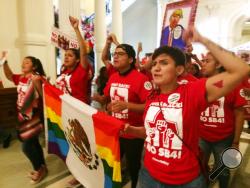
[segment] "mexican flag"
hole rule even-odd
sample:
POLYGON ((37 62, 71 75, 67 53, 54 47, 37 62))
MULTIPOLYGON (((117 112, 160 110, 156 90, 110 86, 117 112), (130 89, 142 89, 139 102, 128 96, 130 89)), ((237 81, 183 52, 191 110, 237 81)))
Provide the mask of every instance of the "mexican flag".
POLYGON ((46 122, 48 152, 56 154, 64 160, 65 160, 70 171, 79 182, 86 187, 91 188, 101 187, 110 188, 121 187, 121 168, 119 142, 119 132, 124 126, 122 122, 95 109, 76 99, 69 95, 65 95, 53 86, 45 83, 44 88, 45 118, 46 122))

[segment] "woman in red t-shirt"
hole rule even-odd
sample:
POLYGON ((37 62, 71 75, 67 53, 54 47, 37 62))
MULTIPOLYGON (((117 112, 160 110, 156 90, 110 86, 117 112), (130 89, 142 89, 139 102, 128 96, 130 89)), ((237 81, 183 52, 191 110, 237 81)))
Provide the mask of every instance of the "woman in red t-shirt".
POLYGON ((144 165, 140 172, 137 187, 140 188, 163 187, 179 187, 184 188, 197 187, 202 188, 207 186, 204 178, 201 173, 198 158, 198 149, 200 114, 207 107, 209 103, 214 101, 228 93, 239 84, 244 77, 249 73, 249 67, 238 58, 222 48, 208 39, 200 35, 193 27, 189 27, 186 31, 186 40, 203 43, 217 59, 223 60, 222 64, 227 71, 209 78, 183 85, 177 84, 177 78, 184 70, 185 60, 185 56, 179 49, 166 46, 156 49, 152 57, 153 65, 152 70, 153 80, 159 89, 147 100, 144 115, 144 127, 137 127, 126 124, 123 132, 132 134, 139 137, 145 138, 145 148, 144 165))
MULTIPOLYGON (((85 103, 90 104, 90 89, 91 83, 93 76, 93 70, 89 62, 88 58, 88 54, 85 41, 82 36, 78 27, 79 25, 79 20, 76 18, 70 16, 69 19, 72 27, 75 31, 80 48, 80 51, 72 48, 65 51, 64 62, 60 76, 56 80, 56 84, 55 82, 56 87, 63 91, 63 92, 72 96, 76 98, 85 103)), ((68 182, 69 186, 76 186, 80 183, 75 179, 73 179, 68 182)))
MULTIPOLYGON (((13 74, 6 60, 3 66, 5 74, 8 80, 12 81, 17 86, 18 100, 17 98, 18 120, 21 122, 32 119, 35 113, 36 115, 38 112, 42 120, 43 116, 42 99, 42 81, 41 76, 45 76, 45 74, 40 60, 32 56, 28 56, 23 59, 22 65, 22 74, 13 74), (29 92, 34 92, 34 98, 32 98, 32 101, 28 100, 29 92)), ((34 184, 39 182, 47 175, 47 170, 44 157, 42 148, 39 142, 38 135, 31 138, 22 142, 22 147, 23 151, 26 156, 31 162, 34 169, 29 175, 31 179, 31 183, 34 184)))
POLYGON ((69 49, 65 51, 64 63, 62 69, 63 69, 61 74, 56 80, 56 87, 63 91, 65 93, 69 94, 78 99, 88 104, 90 103, 90 98, 88 90, 89 90, 89 81, 90 83, 93 77, 93 69, 91 69, 91 66, 88 60, 88 56, 87 49, 85 45, 85 40, 83 39, 78 27, 79 23, 79 20, 75 18, 71 17, 69 17, 71 25, 73 28, 76 34, 80 47, 80 53, 78 49, 69 49))

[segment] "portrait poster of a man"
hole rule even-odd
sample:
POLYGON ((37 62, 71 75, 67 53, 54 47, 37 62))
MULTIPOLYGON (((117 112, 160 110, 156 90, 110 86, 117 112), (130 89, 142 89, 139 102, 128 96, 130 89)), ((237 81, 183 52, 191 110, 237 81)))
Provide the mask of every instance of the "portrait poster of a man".
POLYGON ((194 22, 198 0, 187 0, 189 1, 184 1, 167 4, 166 6, 162 27, 162 32, 161 37, 160 46, 164 46, 165 45, 170 46, 177 47, 183 50, 185 50, 186 44, 184 40, 183 39, 183 35, 185 28, 189 25, 194 24, 194 22))

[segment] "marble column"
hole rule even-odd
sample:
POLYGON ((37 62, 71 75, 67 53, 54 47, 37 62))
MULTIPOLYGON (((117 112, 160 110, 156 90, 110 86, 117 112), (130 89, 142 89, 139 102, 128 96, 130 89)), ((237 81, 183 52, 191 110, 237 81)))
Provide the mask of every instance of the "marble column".
POLYGON ((70 24, 69 19, 68 17, 71 16, 78 18, 80 18, 80 0, 59 0, 59 26, 60 30, 66 34, 70 35, 71 36, 75 36, 74 31, 70 24))
POLYGON ((123 37, 122 29, 123 31, 122 23, 123 25, 122 18, 121 1, 122 0, 112 0, 112 34, 113 32, 116 36, 119 42, 121 43, 123 42, 123 38, 122 35, 123 37))
POLYGON ((101 58, 102 49, 103 49, 105 43, 106 37, 106 13, 105 4, 105 0, 95 0, 95 21, 94 25, 95 41, 95 72, 97 77, 99 70, 103 65, 101 58))
POLYGON ((31 0, 24 0, 20 1, 17 1, 17 8, 19 35, 17 39, 16 44, 20 50, 20 55, 21 59, 26 56, 34 56, 40 59, 43 65, 45 71, 47 75, 54 79, 56 75, 55 72, 55 60, 54 51, 52 46, 50 42, 50 37, 51 27, 53 24, 53 6, 52 1, 36 0, 37 1, 31 0))

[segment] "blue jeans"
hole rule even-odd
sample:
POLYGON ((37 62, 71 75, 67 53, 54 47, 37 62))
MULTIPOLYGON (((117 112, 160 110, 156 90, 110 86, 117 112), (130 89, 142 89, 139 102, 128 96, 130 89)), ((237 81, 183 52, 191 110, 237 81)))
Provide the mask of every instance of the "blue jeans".
POLYGON ((206 182, 204 177, 201 175, 200 175, 196 178, 190 182, 185 184, 179 185, 170 185, 162 183, 155 179, 151 177, 147 170, 148 169, 142 168, 140 170, 139 177, 137 185, 137 188, 207 188, 206 182))
MULTIPOLYGON (((200 143, 199 144, 204 154, 205 159, 208 163, 211 153, 213 153, 214 159, 215 161, 213 169, 214 170, 219 166, 221 165, 221 155, 225 149, 232 146, 233 138, 233 136, 228 136, 230 137, 225 138, 222 140, 215 142, 209 142, 203 139, 200 139, 200 143)), ((230 176, 230 172, 228 168, 225 168, 222 172, 217 178, 219 181, 220 188, 227 188, 229 183, 230 176)))
POLYGON ((27 158, 29 159, 32 164, 33 167, 36 171, 40 169, 41 165, 45 165, 45 161, 43 151, 41 145, 40 145, 38 137, 34 137, 30 139, 22 142, 22 149, 27 158))

